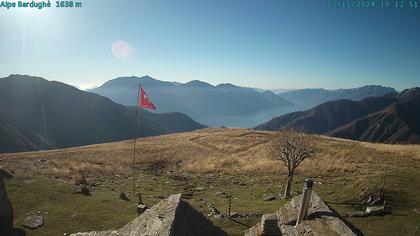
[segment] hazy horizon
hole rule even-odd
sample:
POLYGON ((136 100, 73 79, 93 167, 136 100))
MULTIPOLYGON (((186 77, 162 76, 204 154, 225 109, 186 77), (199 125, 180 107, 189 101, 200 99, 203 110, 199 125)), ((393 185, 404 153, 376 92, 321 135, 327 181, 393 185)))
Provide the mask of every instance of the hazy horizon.
MULTIPOLYGON (((54 79, 51 79, 36 75, 23 74, 13 73, 15 74, 10 74, 6 76, 0 76, 0 78, 5 78, 12 75, 22 75, 36 77, 40 77, 49 81, 56 81, 64 83, 72 86, 77 88, 81 90, 88 90, 100 87, 110 80, 121 78, 132 77, 140 78, 143 77, 148 76, 154 79, 165 82, 179 83, 184 84, 192 81, 194 80, 183 82, 164 80, 150 76, 151 75, 142 75, 122 76, 118 76, 114 78, 109 79, 102 83, 93 85, 92 86, 82 87, 78 85, 74 84, 67 83, 67 82, 54 79)), ((279 88, 269 88, 253 87, 245 86, 245 85, 230 83, 236 86, 263 90, 284 90, 285 92, 290 91, 304 89, 324 89, 329 90, 350 89, 357 88, 365 86, 379 86, 393 88, 397 90, 398 91, 402 91, 395 88, 391 86, 389 86, 382 84, 366 84, 355 87, 344 87, 334 88, 312 87, 290 88, 285 87, 279 88)), ((216 86, 222 84, 226 84, 230 82, 216 83, 218 84, 216 84, 198 79, 196 79, 196 80, 207 83, 213 86, 216 86)), ((408 89, 412 87, 406 87, 408 88, 404 88, 404 89, 408 89)), ((414 86, 417 87, 419 86, 414 86)))

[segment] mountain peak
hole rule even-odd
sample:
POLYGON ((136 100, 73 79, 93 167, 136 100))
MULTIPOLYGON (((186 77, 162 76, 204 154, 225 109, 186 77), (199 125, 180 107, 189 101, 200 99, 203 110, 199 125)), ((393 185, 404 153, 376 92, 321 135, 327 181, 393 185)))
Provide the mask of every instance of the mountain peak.
POLYGON ((198 80, 193 80, 185 84, 186 86, 195 87, 200 87, 205 88, 214 87, 214 86, 208 83, 198 80))
POLYGON ((45 79, 37 76, 33 76, 21 74, 11 74, 7 77, 3 78, 4 79, 26 79, 24 80, 33 79, 46 81, 45 79))
POLYGON ((136 78, 142 80, 151 80, 155 81, 157 80, 152 77, 148 75, 144 75, 146 76, 138 77, 133 76, 133 78, 136 78))
POLYGON ((106 82, 101 86, 99 87, 113 87, 111 86, 119 87, 123 87, 127 86, 131 87, 134 86, 138 86, 139 83, 155 83, 164 82, 159 80, 153 78, 153 77, 147 75, 139 77, 137 76, 122 77, 118 77, 114 79, 110 80, 106 82))
POLYGON ((230 83, 220 83, 222 84, 218 84, 216 87, 220 88, 224 88, 228 89, 233 88, 238 88, 238 86, 236 86, 230 83))

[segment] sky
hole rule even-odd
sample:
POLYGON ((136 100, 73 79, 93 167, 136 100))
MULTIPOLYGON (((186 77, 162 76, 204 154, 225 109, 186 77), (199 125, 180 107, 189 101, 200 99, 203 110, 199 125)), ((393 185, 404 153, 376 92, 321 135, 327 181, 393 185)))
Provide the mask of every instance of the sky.
POLYGON ((325 88, 330 89, 356 87, 369 84, 377 84, 394 87, 399 90, 420 85, 420 8, 407 8, 345 9, 329 8, 325 0, 126 0, 81 0, 82 8, 6 9, 0 7, 0 78, 13 74, 25 74, 39 76, 49 80, 56 80, 83 88, 100 85, 111 79, 122 76, 139 76, 148 75, 160 80, 183 82, 202 80, 215 85, 221 83, 232 83, 237 85, 269 89, 284 88, 325 88))

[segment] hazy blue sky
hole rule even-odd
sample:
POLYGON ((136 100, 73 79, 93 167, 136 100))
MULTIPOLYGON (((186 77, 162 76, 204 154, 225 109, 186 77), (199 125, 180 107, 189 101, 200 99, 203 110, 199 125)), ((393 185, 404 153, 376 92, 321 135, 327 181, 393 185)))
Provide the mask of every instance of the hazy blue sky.
POLYGON ((241 0, 124 0, 82 0, 82 9, 44 9, 40 10, 6 9, 0 8, 0 78, 13 73, 36 75, 46 78, 84 87, 100 84, 118 76, 149 75, 161 80, 185 82, 197 79, 215 84, 228 82, 240 85, 267 88, 291 88, 314 87, 337 88, 354 87, 367 84, 381 84, 399 89, 420 85, 420 6, 416 9, 329 9, 324 0, 257 0, 253 1, 241 0))

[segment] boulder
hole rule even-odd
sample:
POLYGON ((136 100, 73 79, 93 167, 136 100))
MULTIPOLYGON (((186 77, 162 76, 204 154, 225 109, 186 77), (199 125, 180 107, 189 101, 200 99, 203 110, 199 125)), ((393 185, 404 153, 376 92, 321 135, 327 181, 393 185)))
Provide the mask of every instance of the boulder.
POLYGON ((216 196, 220 196, 225 195, 225 192, 219 191, 217 191, 213 194, 216 196))
POLYGON ((90 196, 91 195, 89 187, 86 185, 81 185, 79 188, 78 192, 76 192, 82 194, 86 196, 90 196))
POLYGON ((263 198, 264 196, 264 201, 271 201, 276 199, 276 197, 274 195, 270 194, 268 195, 264 195, 263 198))
POLYGON ((137 213, 139 214, 143 214, 145 211, 149 209, 149 207, 143 204, 138 204, 136 208, 137 209, 137 213))
POLYGON ((366 214, 370 215, 368 216, 373 216, 384 215, 385 213, 385 206, 383 205, 379 206, 371 206, 366 208, 366 214))
POLYGON ((181 198, 181 194, 175 194, 161 201, 120 229, 114 230, 95 232, 97 231, 71 234, 74 236, 96 236, 131 235, 160 235, 164 236, 175 235, 206 235, 223 236, 227 235, 225 232, 215 226, 208 220, 181 198))
POLYGON ((289 236, 306 235, 340 235, 353 236, 357 235, 361 232, 349 223, 343 221, 341 216, 334 211, 314 192, 312 192, 309 204, 308 214, 306 218, 303 222, 296 226, 296 220, 302 200, 302 195, 294 197, 286 204, 273 214, 263 215, 261 222, 256 225, 245 232, 245 235, 259 236, 260 235, 285 235, 289 236), (276 228, 280 230, 275 233, 276 228))
POLYGON ((30 215, 25 218, 23 222, 23 226, 30 229, 35 229, 42 226, 43 224, 43 217, 39 215, 30 215))
POLYGON ((229 215, 230 218, 236 218, 240 217, 240 214, 237 212, 231 212, 229 215))
POLYGON ((79 178, 75 181, 75 185, 79 185, 77 186, 84 185, 88 185, 88 183, 84 174, 81 174, 80 177, 81 178, 79 178))
POLYGON ((346 217, 360 217, 377 216, 382 216, 391 212, 388 211, 388 213, 385 208, 385 205, 381 205, 379 206, 371 206, 367 207, 365 211, 359 211, 351 212, 347 213, 346 217))
POLYGON ((122 192, 121 191, 119 195, 120 199, 127 201, 131 201, 130 200, 127 195, 126 193, 122 192))
POLYGON ((363 211, 351 211, 353 212, 348 212, 346 215, 346 217, 363 217, 367 214, 363 211))

